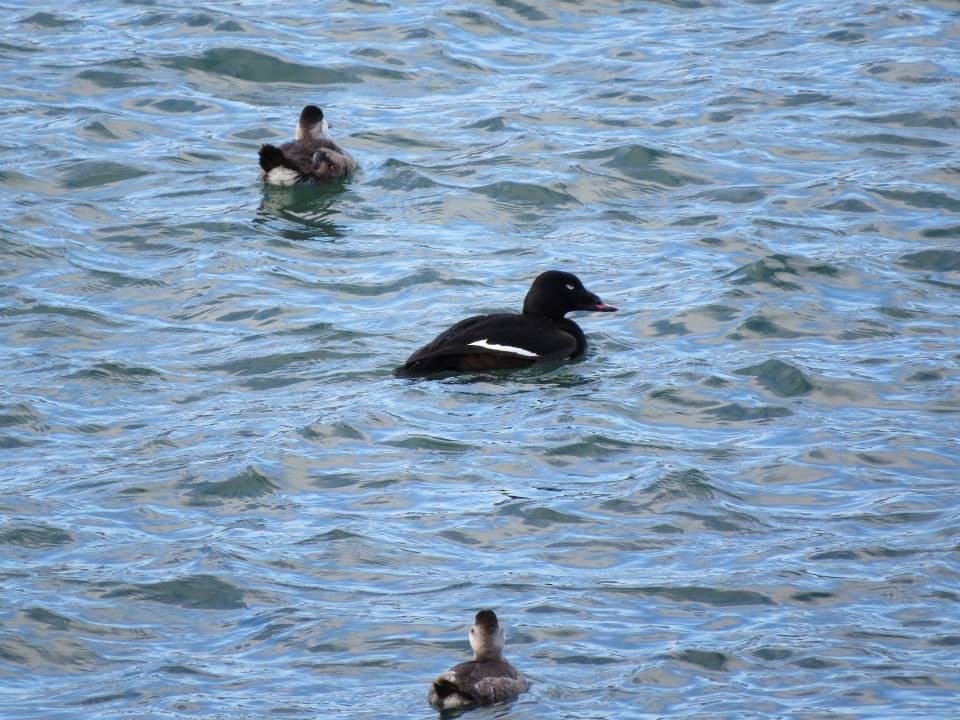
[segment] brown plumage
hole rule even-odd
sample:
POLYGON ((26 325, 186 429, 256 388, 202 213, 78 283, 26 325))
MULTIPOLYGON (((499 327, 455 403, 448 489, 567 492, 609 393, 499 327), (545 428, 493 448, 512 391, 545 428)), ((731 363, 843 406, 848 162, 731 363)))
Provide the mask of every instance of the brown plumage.
POLYGON ((265 182, 278 185, 291 185, 299 183, 329 183, 344 179, 356 170, 357 164, 352 156, 326 135, 328 126, 321 109, 313 105, 308 105, 302 110, 297 127, 295 140, 277 146, 270 144, 262 145, 259 152, 259 160, 265 182))
POLYGON ((502 656, 502 649, 505 642, 505 632, 493 610, 484 610, 477 613, 474 626, 470 630, 469 640, 474 651, 474 660, 458 664, 436 678, 428 694, 429 703, 439 710, 448 710, 477 705, 484 705, 502 701, 513 700, 529 688, 529 682, 502 656))

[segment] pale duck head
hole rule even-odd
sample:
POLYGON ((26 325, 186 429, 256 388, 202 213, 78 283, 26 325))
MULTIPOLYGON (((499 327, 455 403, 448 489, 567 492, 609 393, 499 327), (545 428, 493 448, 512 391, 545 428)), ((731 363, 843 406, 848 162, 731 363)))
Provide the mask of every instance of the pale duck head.
POLYGON ((505 629, 499 622, 495 613, 491 610, 483 610, 477 613, 474 625, 470 628, 469 640, 475 656, 475 660, 499 659, 505 643, 505 629))

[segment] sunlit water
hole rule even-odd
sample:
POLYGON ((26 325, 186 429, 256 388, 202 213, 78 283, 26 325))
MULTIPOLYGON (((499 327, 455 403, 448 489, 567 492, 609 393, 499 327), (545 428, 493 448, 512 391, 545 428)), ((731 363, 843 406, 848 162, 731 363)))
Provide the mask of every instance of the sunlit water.
POLYGON ((956 717, 960 677, 960 451, 960 151, 960 9, 955 2, 540 1, 260 3, 40 3, 0 8, 0 278, 0 513, 0 699, 3 718, 435 718, 425 694, 435 674, 467 657, 466 629, 476 610, 492 606, 509 626, 508 655, 535 683, 517 703, 472 712, 479 718, 956 717), (620 313, 577 317, 592 344, 584 360, 543 371, 429 381, 395 380, 390 371, 437 332, 470 313, 517 310, 533 276, 548 267, 572 270, 620 313), (360 161, 363 171, 343 188, 263 189, 255 162, 259 143, 287 140, 305 103, 324 106, 336 136, 360 161))

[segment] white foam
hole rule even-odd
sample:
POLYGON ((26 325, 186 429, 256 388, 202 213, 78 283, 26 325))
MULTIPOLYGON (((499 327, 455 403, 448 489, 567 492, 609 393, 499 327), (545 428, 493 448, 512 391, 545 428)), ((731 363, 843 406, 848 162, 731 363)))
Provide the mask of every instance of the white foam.
POLYGON ((509 353, 524 357, 538 357, 538 354, 522 348, 492 343, 489 343, 487 339, 482 339, 468 344, 470 345, 492 350, 509 353))
POLYGON ((289 168, 279 166, 271 169, 265 176, 265 181, 271 184, 283 186, 295 185, 300 179, 300 174, 289 168))

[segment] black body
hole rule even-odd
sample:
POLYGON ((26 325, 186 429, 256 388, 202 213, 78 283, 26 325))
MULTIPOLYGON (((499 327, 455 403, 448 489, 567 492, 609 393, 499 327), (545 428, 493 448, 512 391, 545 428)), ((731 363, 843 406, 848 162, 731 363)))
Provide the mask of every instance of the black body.
POLYGON ((526 297, 522 314, 496 314, 470 317, 457 323, 411 355, 395 374, 402 377, 423 376, 452 371, 469 371, 523 368, 542 363, 578 357, 584 353, 587 343, 584 333, 576 323, 564 317, 566 313, 577 310, 611 312, 617 309, 603 303, 598 296, 587 290, 575 275, 559 271, 547 271, 537 277, 526 297))

